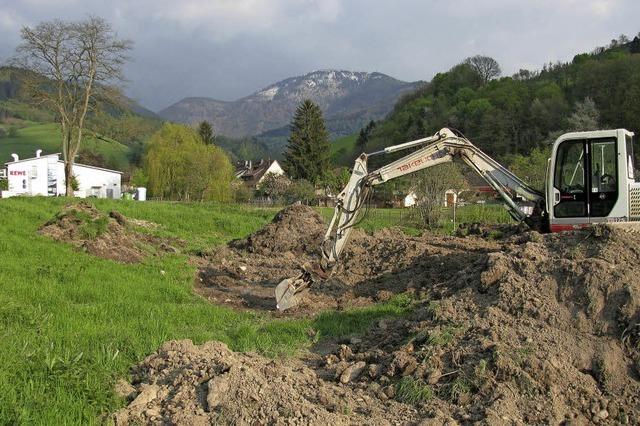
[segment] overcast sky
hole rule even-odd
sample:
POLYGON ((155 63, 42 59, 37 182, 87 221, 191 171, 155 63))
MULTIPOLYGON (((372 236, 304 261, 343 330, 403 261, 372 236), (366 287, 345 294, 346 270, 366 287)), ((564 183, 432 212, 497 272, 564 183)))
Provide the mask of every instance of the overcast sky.
POLYGON ((318 69, 334 68, 358 71, 378 71, 406 81, 430 80, 435 73, 446 70, 468 56, 481 53, 496 58, 507 75, 521 68, 538 69, 546 62, 571 59, 575 53, 590 51, 622 33, 632 37, 639 32, 640 0, 393 0, 381 2, 363 0, 0 0, 0 62, 11 56, 19 42, 20 27, 55 18, 72 21, 93 14, 109 20, 120 35, 136 42, 131 61, 126 68, 127 94, 152 110, 159 110, 186 96, 205 96, 223 100, 235 100, 282 79, 318 69))

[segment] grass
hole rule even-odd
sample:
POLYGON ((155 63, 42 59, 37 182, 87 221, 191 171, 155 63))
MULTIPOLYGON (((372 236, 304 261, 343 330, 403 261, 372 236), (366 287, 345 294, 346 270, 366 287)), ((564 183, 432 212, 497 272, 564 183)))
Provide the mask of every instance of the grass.
MULTIPOLYGON (((0 424, 94 424, 104 422, 109 414, 125 404, 112 391, 117 378, 126 378, 129 368, 157 349, 162 342, 173 339, 191 339, 198 344, 211 339, 223 341, 234 350, 253 350, 270 356, 291 355, 312 344, 309 329, 316 330, 316 338, 349 335, 362 332, 376 319, 388 316, 401 316, 410 309, 410 301, 399 297, 387 303, 358 310, 322 314, 316 318, 276 319, 267 314, 244 313, 207 303, 191 291, 196 267, 184 255, 176 254, 149 258, 140 264, 126 265, 94 257, 36 234, 37 228, 58 213, 67 201, 61 198, 13 198, 0 201, 0 339, 0 424)), ((113 208, 130 217, 153 221, 161 225, 156 233, 184 239, 189 250, 198 251, 253 232, 273 217, 273 210, 211 204, 197 204, 95 200, 96 207, 106 212, 113 208)))
MULTIPOLYGON (((61 151, 59 126, 54 123, 35 123, 26 121, 22 123, 22 127, 18 129, 16 137, 8 137, 0 138, 0 163, 11 161, 11 153, 17 153, 21 159, 34 157, 37 149, 42 149, 44 154, 56 153, 61 151)), ((86 137, 82 144, 82 149, 88 150, 102 155, 111 166, 120 170, 124 170, 129 163, 129 157, 130 149, 126 146, 115 141, 109 141, 99 140, 92 137, 86 137)), ((9 125, 0 125, 0 127, 9 127, 9 125)))
POLYGON ((414 405, 420 403, 428 402, 430 400, 434 398, 434 393, 430 386, 423 381, 409 376, 403 378, 396 384, 396 394, 395 396, 398 401, 414 405))
MULTIPOLYGON (((456 220, 454 228, 453 208, 444 208, 439 228, 433 229, 435 233, 451 234, 459 224, 476 222, 485 224, 508 223, 514 223, 508 213, 501 204, 472 204, 456 208, 456 220)), ((370 232, 389 227, 398 227, 405 233, 409 235, 420 235, 423 231, 416 210, 412 208, 402 209, 374 208, 368 210, 358 227, 370 232)), ((320 213, 326 221, 330 220, 333 214, 333 208, 319 208, 320 213)))

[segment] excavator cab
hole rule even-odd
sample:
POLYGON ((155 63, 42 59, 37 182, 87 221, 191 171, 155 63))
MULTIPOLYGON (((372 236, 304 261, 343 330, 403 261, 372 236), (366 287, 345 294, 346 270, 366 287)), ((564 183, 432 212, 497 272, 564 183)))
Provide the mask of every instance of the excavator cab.
POLYGON ((548 213, 550 230, 556 232, 581 228, 593 223, 610 222, 626 222, 640 219, 640 183, 636 183, 635 176, 633 150, 633 133, 623 129, 568 133, 558 138, 554 144, 549 164, 546 182, 546 209, 548 213))

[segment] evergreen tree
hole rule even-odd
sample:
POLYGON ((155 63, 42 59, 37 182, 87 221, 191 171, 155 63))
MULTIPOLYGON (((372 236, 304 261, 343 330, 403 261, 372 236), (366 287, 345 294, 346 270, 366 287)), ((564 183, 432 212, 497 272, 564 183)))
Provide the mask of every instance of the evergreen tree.
POLYGON ((198 129, 198 133, 203 142, 207 145, 215 144, 215 138, 212 125, 206 120, 200 123, 198 129))
POLYGON ((319 106, 308 100, 304 100, 298 107, 291 125, 291 130, 283 164, 290 178, 295 179, 305 179, 315 184, 326 175, 330 168, 330 146, 324 120, 319 106))
POLYGON ((371 134, 375 128, 376 124, 372 119, 365 127, 360 130, 359 135, 356 141, 356 145, 362 150, 365 150, 371 134))

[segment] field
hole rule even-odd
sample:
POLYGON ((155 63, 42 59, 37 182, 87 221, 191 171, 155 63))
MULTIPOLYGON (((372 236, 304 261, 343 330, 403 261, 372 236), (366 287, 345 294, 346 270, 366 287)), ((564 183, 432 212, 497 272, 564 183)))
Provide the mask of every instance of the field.
MULTIPOLYGON (((571 418, 581 423, 609 417, 621 424, 638 417, 640 387, 633 371, 640 369, 640 303, 636 268, 640 240, 634 234, 607 228, 582 233, 542 235, 535 233, 459 237, 449 236, 446 228, 419 236, 415 220, 406 210, 375 210, 358 226, 369 232, 355 231, 331 285, 315 287, 291 314, 274 314, 272 305, 233 304, 265 297, 272 302, 273 284, 311 258, 331 210, 297 206, 270 224, 277 209, 215 204, 94 200, 96 207, 104 213, 116 210, 127 217, 159 224, 138 230, 177 244, 180 252, 147 256, 141 263, 123 264, 104 259, 39 234, 37 230, 65 207, 64 198, 13 198, 0 201, 0 339, 0 424, 95 424, 109 422, 113 413, 126 423, 175 422, 181 423, 238 421, 271 423, 282 418, 308 424, 310 412, 319 424, 433 420, 499 422, 494 412, 520 423, 548 424, 571 418), (115 393, 115 384, 122 381, 133 382, 135 395, 145 398, 150 389, 163 394, 140 406, 115 393), (224 243, 260 230, 251 240, 224 247, 224 243), (194 385, 208 395, 205 406, 194 385), (221 287, 224 298, 211 301, 221 287), (198 347, 186 342, 165 342, 190 338, 198 347), (548 386, 560 389, 550 397, 548 386), (402 229, 376 231, 391 226, 402 229)), ((499 206, 475 205, 458 209, 458 222, 505 222, 506 216, 499 206)))
MULTIPOLYGON (((188 338, 198 342, 214 339, 228 343, 233 350, 256 350, 270 356, 294 353, 312 343, 307 331, 311 325, 327 336, 361 330, 372 320, 381 316, 399 314, 403 310, 392 303, 334 316, 321 316, 315 319, 279 320, 263 314, 241 313, 207 303, 192 293, 195 269, 184 254, 152 258, 139 265, 123 265, 78 252, 69 246, 57 243, 37 234, 37 228, 58 212, 66 202, 63 198, 14 198, 0 201, 0 235, 0 334, 3 344, 0 351, 0 424, 22 423, 35 424, 99 423, 103 417, 124 403, 113 394, 113 385, 118 377, 126 377, 128 368, 153 351, 165 340, 188 338)), ((187 252, 196 252, 255 231, 272 218, 274 210, 203 204, 154 203, 96 200, 97 207, 105 212, 115 208, 127 216, 162 224, 157 234, 182 238, 187 242, 187 252)))
MULTIPOLYGON (((12 161, 10 154, 17 153, 21 159, 34 157, 37 149, 42 149, 44 154, 61 152, 59 126, 54 123, 36 123, 22 120, 17 127, 17 136, 0 138, 0 159, 1 163, 12 161)), ((83 142, 83 148, 103 156, 111 166, 124 171, 129 163, 129 147, 114 141, 109 142, 88 137, 83 142)), ((11 125, 0 125, 7 130, 11 125)))

